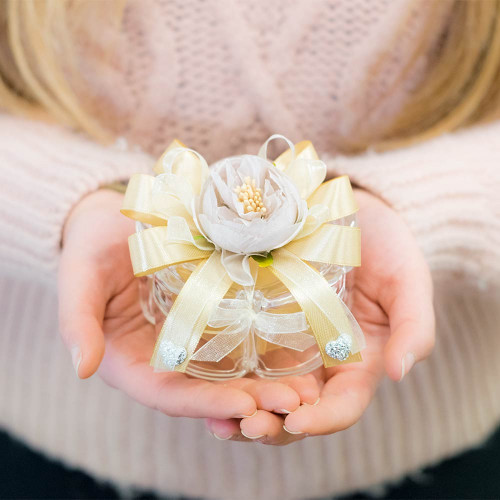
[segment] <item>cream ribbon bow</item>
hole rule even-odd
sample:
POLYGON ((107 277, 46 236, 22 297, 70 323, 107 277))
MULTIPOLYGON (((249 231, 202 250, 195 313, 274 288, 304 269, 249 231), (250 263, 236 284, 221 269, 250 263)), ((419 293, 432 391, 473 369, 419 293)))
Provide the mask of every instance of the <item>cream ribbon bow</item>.
POLYGON ((174 370, 184 372, 190 360, 217 361, 236 348, 251 330, 268 342, 299 350, 309 348, 304 319, 312 331, 325 367, 361 360, 360 350, 364 347, 364 339, 358 325, 345 305, 321 274, 306 261, 349 267, 360 265, 360 230, 356 227, 340 225, 335 222, 356 212, 357 207, 348 177, 342 176, 323 183, 327 167, 319 159, 311 142, 303 141, 295 145, 282 136, 272 135, 261 148, 258 154, 267 159, 267 146, 271 140, 282 138, 290 147, 272 163, 295 182, 302 198, 307 201, 308 215, 303 227, 296 237, 286 245, 272 251, 272 263, 267 267, 289 290, 303 311, 292 318, 263 311, 255 312, 236 299, 223 299, 233 283, 221 262, 221 253, 197 231, 192 212, 193 199, 200 191, 209 174, 208 165, 201 155, 175 140, 160 158, 154 168, 157 177, 137 173, 131 178, 125 196, 122 213, 135 220, 153 226, 129 236, 129 246, 135 276, 148 275, 172 265, 192 261, 200 261, 180 291, 160 331, 150 364, 157 370, 174 370), (330 344, 346 338, 350 339, 348 356, 337 359, 331 356, 330 344), (226 328, 196 351, 207 325, 226 328), (235 301, 227 309, 227 300, 235 301))
MULTIPOLYGON (((282 314, 270 313, 262 310, 262 303, 265 299, 259 290, 245 298, 223 299, 212 315, 206 326, 216 329, 226 327, 223 331, 217 333, 215 337, 198 349, 190 359, 194 361, 206 361, 217 362, 221 360, 242 343, 251 332, 267 342, 298 351, 303 351, 315 344, 314 337, 305 332, 309 329, 305 314, 301 312, 282 314)), ((242 291, 240 297, 246 294, 242 291)))

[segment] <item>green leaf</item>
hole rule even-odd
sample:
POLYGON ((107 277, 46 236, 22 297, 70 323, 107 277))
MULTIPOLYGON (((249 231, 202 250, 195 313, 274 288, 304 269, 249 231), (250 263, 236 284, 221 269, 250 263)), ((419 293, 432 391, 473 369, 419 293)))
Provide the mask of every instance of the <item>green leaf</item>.
POLYGON ((259 267, 267 267, 273 264, 273 257, 271 253, 272 252, 270 252, 265 255, 251 255, 252 258, 258 263, 259 267))

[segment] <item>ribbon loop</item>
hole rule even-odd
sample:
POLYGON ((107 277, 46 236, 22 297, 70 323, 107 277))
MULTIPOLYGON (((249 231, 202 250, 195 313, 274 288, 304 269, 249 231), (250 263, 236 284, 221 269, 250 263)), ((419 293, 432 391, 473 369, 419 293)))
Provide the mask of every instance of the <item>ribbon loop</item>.
POLYGON ((240 315, 244 313, 248 306, 248 301, 241 299, 223 299, 218 306, 214 309, 213 313, 208 322, 208 327, 217 328, 225 327, 236 321, 240 315))
MULTIPOLYGON (((174 149, 178 148, 187 149, 186 145, 177 139, 174 139, 169 145, 158 159, 155 164, 153 168, 154 173, 157 175, 164 173, 163 160, 164 156, 169 152, 174 149)), ((196 158, 192 155, 185 155, 190 159, 194 160, 196 158)), ((179 157, 179 161, 185 161, 185 158, 180 159, 179 157)))
POLYGON ((319 158, 315 149, 311 141, 305 140, 298 143, 294 146, 293 150, 290 148, 277 157, 274 162, 277 167, 281 170, 286 170, 291 162, 296 159, 318 160, 319 158))
POLYGON ((192 221, 190 227, 196 227, 189 212, 181 201, 175 196, 166 191, 162 190, 156 178, 145 174, 135 174, 131 178, 127 187, 121 211, 125 215, 131 219, 156 226, 161 225, 165 225, 171 216, 175 216, 184 217, 186 221, 192 221))
POLYGON ((198 361, 217 362, 221 360, 229 354, 241 344, 247 337, 251 327, 248 318, 243 316, 244 317, 239 318, 225 329, 197 350, 191 359, 198 361))
POLYGON ((261 332, 272 334, 294 333, 303 332, 309 329, 309 327, 304 313, 300 312, 283 314, 271 313, 262 311, 257 314, 255 321, 255 328, 261 332))
POLYGON ((154 273, 168 266, 184 262, 208 258, 212 252, 207 250, 202 250, 194 246, 183 243, 173 242, 168 242, 168 231, 167 226, 157 226, 132 234, 129 238, 129 249, 133 266, 134 275, 138 277, 154 273))
POLYGON ((192 187, 193 192, 198 195, 204 182, 209 175, 209 171, 207 163, 203 156, 196 151, 185 146, 179 141, 173 141, 171 144, 161 156, 155 165, 154 170, 157 175, 166 173, 175 175, 188 181, 192 187))
POLYGON ((201 361, 217 362, 227 356, 251 334, 254 333, 265 341, 287 348, 299 351, 303 351, 315 344, 314 336, 306 332, 310 329, 305 316, 302 312, 285 314, 269 313, 264 311, 256 312, 252 309, 253 304, 245 300, 235 299, 224 299, 225 307, 216 307, 207 325, 214 328, 226 328, 219 332, 215 332, 214 337, 205 344, 195 353, 191 359, 201 361))
POLYGON ((166 240, 170 243, 180 243, 194 246, 200 250, 205 251, 213 251, 215 248, 213 244, 208 241, 202 236, 198 234, 193 235, 186 221, 183 217, 170 217, 168 223, 166 233, 166 240))
MULTIPOLYGON (((278 139, 282 139, 287 143, 289 147, 289 151, 293 161, 295 158, 295 147, 293 143, 289 139, 284 136, 280 134, 274 134, 268 138, 264 143, 259 150, 258 155, 259 156, 267 160, 268 159, 267 155, 267 151, 268 145, 271 141, 278 139)), ((281 169, 277 162, 275 161, 276 166, 281 169)))
POLYGON ((308 209, 308 214, 305 222, 300 232, 296 236, 295 241, 305 237, 309 235, 315 231, 321 226, 326 223, 330 221, 330 212, 329 208, 325 205, 314 205, 308 209))
POLYGON ((358 207, 354 197, 351 184, 348 176, 344 175, 330 180, 320 185, 312 195, 307 200, 309 208, 315 205, 324 205, 329 208, 329 220, 337 220, 351 215, 357 211, 358 207))
POLYGON ((153 225, 161 225, 166 224, 167 217, 166 214, 156 210, 153 206, 153 197, 152 195, 155 178, 149 175, 141 174, 134 174, 130 179, 125 194, 121 210, 124 215, 134 220, 153 225))
POLYGON ((299 332, 295 333, 290 332, 284 333, 273 333, 256 330, 256 335, 267 342, 283 347, 297 351, 302 352, 316 344, 315 337, 307 333, 303 333, 299 332))
POLYGON ((331 224, 324 224, 308 237, 295 240, 287 245, 286 249, 294 254, 301 259, 307 261, 318 262, 335 265, 353 267, 361 265, 360 244, 361 230, 357 227, 343 226, 331 224))
POLYGON ((179 201, 184 207, 188 217, 192 216, 192 202, 194 195, 192 186, 186 179, 177 175, 169 173, 165 173, 157 176, 153 187, 153 193, 152 193, 154 205, 157 206, 161 199, 169 197, 179 201))
POLYGON ((325 163, 320 160, 314 160, 303 158, 297 158, 289 164, 285 171, 285 172, 294 182, 299 189, 299 192, 302 199, 306 199, 319 187, 326 177, 327 168, 325 163))

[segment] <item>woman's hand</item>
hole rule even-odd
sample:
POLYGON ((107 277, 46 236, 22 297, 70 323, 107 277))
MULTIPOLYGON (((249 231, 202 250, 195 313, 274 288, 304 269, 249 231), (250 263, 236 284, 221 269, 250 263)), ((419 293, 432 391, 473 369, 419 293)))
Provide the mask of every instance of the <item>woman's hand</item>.
POLYGON ((434 316, 432 300, 432 282, 428 267, 409 229, 398 214, 378 199, 364 191, 356 190, 356 196, 359 206, 358 221, 362 231, 362 266, 354 270, 354 282, 351 309, 366 336, 367 348, 362 352, 363 362, 327 369, 321 369, 304 381, 305 385, 314 384, 320 392, 320 399, 317 405, 303 405, 285 417, 260 410, 255 416, 238 421, 210 419, 206 423, 212 432, 220 436, 232 436, 236 439, 241 439, 241 431, 246 435, 268 444, 286 444, 309 435, 329 434, 346 429, 358 421, 369 404, 385 371, 395 381, 401 380, 410 370, 415 363, 427 357, 434 347, 434 316))
POLYGON ((90 377, 98 369, 101 377, 110 385, 123 391, 139 402, 171 416, 208 417, 220 419, 239 418, 255 414, 257 409, 272 411, 276 410, 293 411, 303 402, 314 402, 318 397, 318 388, 297 378, 288 379, 283 383, 244 379, 222 385, 189 377, 180 373, 154 373, 149 364, 156 338, 154 327, 147 322, 142 313, 139 301, 138 282, 133 275, 128 248, 127 237, 134 232, 134 223, 119 213, 123 196, 113 191, 101 190, 84 198, 69 215, 64 231, 59 277, 60 329, 64 342, 72 354, 77 375, 82 378, 90 377))

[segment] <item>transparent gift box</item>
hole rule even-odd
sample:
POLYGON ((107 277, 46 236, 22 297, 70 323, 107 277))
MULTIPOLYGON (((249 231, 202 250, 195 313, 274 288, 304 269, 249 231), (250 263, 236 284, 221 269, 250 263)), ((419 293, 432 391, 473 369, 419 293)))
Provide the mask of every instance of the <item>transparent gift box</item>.
POLYGON ((282 136, 273 135, 263 145, 257 155, 242 155, 222 159, 210 167, 200 154, 175 140, 154 166, 155 176, 140 174, 131 177, 121 212, 136 221, 136 232, 128 238, 134 273, 140 280, 140 301, 145 316, 155 327, 158 339, 150 362, 155 371, 181 371, 193 376, 213 380, 233 379, 252 373, 266 379, 308 373, 322 366, 329 367, 361 360, 360 352, 365 346, 363 334, 347 305, 349 301, 348 283, 352 284, 352 267, 360 265, 360 231, 356 224, 356 204, 349 180, 345 175, 324 182, 327 169, 308 140, 295 145, 282 136), (290 148, 273 161, 267 159, 267 144, 274 139, 284 139, 290 148))
MULTIPOLYGON (((323 362, 312 332, 298 304, 290 292, 278 278, 264 267, 260 267, 253 261, 252 270, 256 276, 255 286, 244 287, 234 283, 220 303, 213 316, 226 317, 226 321, 211 321, 202 335, 198 349, 229 327, 235 324, 248 331, 238 346, 218 362, 191 359, 186 369, 186 373, 193 376, 210 380, 224 380, 238 378, 252 372, 261 377, 270 379, 293 375, 304 375, 322 366, 323 362), (309 347, 306 341, 292 347, 286 347, 273 342, 259 328, 267 320, 281 323, 285 330, 277 334, 282 337, 291 336, 295 333, 310 337, 309 347), (286 323, 290 323, 290 314, 301 315, 293 324, 300 332, 286 331, 286 323), (259 321, 263 313, 276 315, 259 321), (285 322, 279 315, 288 315, 285 322), (246 324, 238 325, 244 319, 246 324)), ((168 267, 150 276, 140 278, 140 299, 143 312, 148 321, 154 325, 158 335, 176 298, 187 279, 198 265, 199 260, 168 267)), ((360 329, 350 312, 349 290, 353 282, 351 267, 314 263, 310 263, 326 280, 346 306, 345 310, 354 328, 360 329)), ((355 214, 331 223, 342 225, 356 226, 355 214)), ((138 221, 136 230, 141 231, 146 227, 138 221)))

